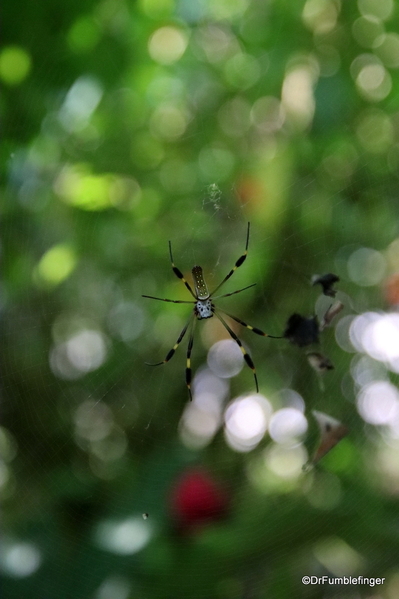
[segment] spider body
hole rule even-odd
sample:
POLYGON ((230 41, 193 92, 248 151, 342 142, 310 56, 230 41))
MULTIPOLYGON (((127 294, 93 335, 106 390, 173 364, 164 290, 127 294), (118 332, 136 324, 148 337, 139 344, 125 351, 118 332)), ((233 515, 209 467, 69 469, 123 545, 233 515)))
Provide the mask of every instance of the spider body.
POLYGON ((195 305, 195 315, 198 320, 206 319, 214 316, 213 312, 215 307, 210 299, 204 300, 198 300, 195 305))
POLYGON ((196 318, 199 320, 210 318, 213 316, 214 305, 210 299, 210 294, 203 275, 202 267, 198 266, 194 266, 192 270, 193 281, 196 300, 194 311, 196 318))
POLYGON ((261 330, 248 324, 236 317, 218 310, 214 304, 213 299, 228 297, 241 292, 255 285, 253 284, 246 287, 220 296, 214 297, 215 292, 232 276, 236 269, 240 267, 247 257, 249 240, 250 226, 248 222, 245 251, 236 262, 234 266, 213 292, 209 292, 207 285, 205 281, 202 268, 199 266, 192 267, 192 274, 194 286, 194 291, 186 280, 183 274, 174 264, 172 253, 171 243, 169 240, 169 252, 173 272, 184 284, 194 299, 190 301, 173 300, 151 296, 143 295, 143 297, 167 302, 183 304, 194 304, 191 316, 181 332, 175 344, 168 353, 163 361, 151 365, 155 366, 167 363, 173 356, 184 336, 190 326, 190 336, 187 351, 186 374, 186 383, 190 398, 192 400, 191 385, 191 353, 193 345, 194 331, 196 320, 201 320, 210 318, 216 316, 239 347, 246 363, 251 369, 253 373, 257 392, 259 391, 258 382, 255 367, 252 359, 243 346, 240 340, 224 319, 221 314, 223 314, 260 336, 277 338, 266 334, 261 330))

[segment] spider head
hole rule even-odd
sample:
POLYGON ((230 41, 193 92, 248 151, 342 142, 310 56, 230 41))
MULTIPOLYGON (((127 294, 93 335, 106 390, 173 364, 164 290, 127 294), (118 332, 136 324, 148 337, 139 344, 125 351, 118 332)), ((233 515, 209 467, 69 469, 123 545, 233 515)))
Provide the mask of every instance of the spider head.
POLYGON ((210 295, 206 284, 204 279, 202 267, 198 266, 193 266, 192 273, 196 296, 198 300, 204 300, 208 299, 210 295))
POLYGON ((195 305, 195 316, 196 316, 198 320, 205 319, 213 317, 213 305, 211 299, 206 299, 208 300, 198 300, 195 305))

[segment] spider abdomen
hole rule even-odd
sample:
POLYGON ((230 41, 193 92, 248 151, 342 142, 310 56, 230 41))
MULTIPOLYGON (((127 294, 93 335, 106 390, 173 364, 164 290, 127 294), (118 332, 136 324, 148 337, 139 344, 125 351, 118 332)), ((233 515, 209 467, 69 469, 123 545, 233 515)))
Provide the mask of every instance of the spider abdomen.
POLYGON ((199 266, 194 266, 192 270, 193 279, 194 283, 196 296, 198 300, 207 300, 210 295, 209 291, 205 281, 202 268, 199 266))
POLYGON ((198 300, 195 305, 195 314, 198 320, 205 319, 209 318, 213 316, 213 308, 212 303, 210 299, 206 299, 208 300, 198 300))

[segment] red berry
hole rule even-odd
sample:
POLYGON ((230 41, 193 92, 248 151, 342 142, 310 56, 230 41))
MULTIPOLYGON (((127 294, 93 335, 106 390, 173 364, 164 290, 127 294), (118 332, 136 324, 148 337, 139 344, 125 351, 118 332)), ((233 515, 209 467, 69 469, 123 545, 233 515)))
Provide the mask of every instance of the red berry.
POLYGON ((219 519, 225 514, 227 506, 227 498, 225 493, 214 479, 207 473, 198 469, 187 471, 180 477, 172 490, 171 497, 171 507, 172 513, 180 529, 189 530, 199 526, 219 519))

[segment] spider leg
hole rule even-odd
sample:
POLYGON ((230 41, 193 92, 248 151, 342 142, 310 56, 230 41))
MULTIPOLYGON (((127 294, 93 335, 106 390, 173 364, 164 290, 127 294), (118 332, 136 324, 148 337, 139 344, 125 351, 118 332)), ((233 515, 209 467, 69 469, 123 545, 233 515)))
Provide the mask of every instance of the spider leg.
POLYGON ((239 338, 238 337, 229 326, 218 312, 217 313, 214 308, 213 312, 221 322, 228 332, 232 338, 237 344, 240 348, 243 355, 246 363, 251 369, 253 373, 255 381, 256 387, 256 391, 258 394, 259 389, 256 371, 254 364, 251 357, 247 352, 243 346, 239 338))
POLYGON ((175 265, 173 260, 172 251, 171 241, 169 241, 169 251, 172 268, 174 273, 185 285, 188 290, 195 299, 197 299, 189 283, 187 282, 182 273, 175 265))
POLYGON ((190 334, 188 346, 187 351, 186 374, 186 384, 188 389, 190 400, 192 400, 191 383, 192 374, 191 365, 191 355, 193 344, 194 336, 194 332, 196 320, 194 319, 190 334))
POLYGON ((235 294, 239 293, 256 285, 256 283, 255 283, 246 287, 233 292, 214 297, 212 295, 212 300, 217 299, 228 297, 235 294))
POLYGON ((188 321, 181 332, 175 344, 172 348, 168 353, 163 361, 156 363, 145 363, 148 365, 152 366, 156 366, 167 363, 173 356, 184 336, 194 316, 194 312, 193 312, 188 321))
POLYGON ((228 274, 222 281, 214 290, 210 295, 213 296, 214 293, 231 277, 236 270, 238 268, 243 264, 247 256, 248 250, 249 239, 250 229, 250 224, 248 221, 247 234, 245 250, 244 252, 236 262, 234 266, 228 274))
POLYGON ((163 298, 153 297, 155 296, 142 295, 142 297, 158 300, 172 303, 185 304, 192 304, 197 302, 192 301, 188 301, 174 300, 163 298))
POLYGON ((222 312, 243 326, 255 333, 261 336, 268 337, 276 339, 279 339, 283 337, 273 336, 268 334, 264 332, 258 328, 249 325, 240 319, 224 311, 222 312))

